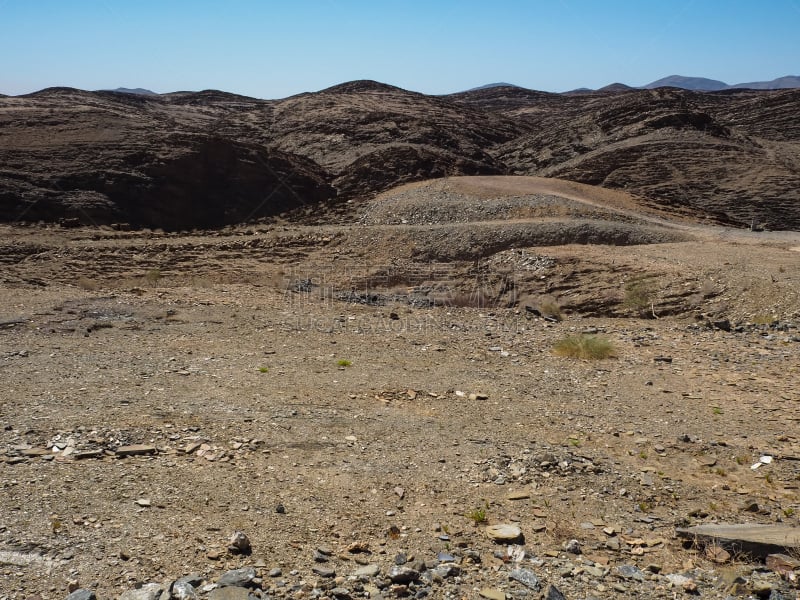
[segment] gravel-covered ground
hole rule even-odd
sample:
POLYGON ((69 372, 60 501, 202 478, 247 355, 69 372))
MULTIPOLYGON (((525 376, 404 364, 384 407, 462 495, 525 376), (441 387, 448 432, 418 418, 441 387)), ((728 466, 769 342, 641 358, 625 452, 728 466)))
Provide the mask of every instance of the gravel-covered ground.
POLYGON ((792 245, 719 238, 634 246, 575 245, 505 249, 476 261, 418 262, 388 226, 306 227, 286 225, 187 236, 83 230, 4 228, 0 289, 0 599, 62 599, 75 589, 101 598, 362 598, 565 598, 797 597, 797 581, 743 556, 725 557, 717 547, 699 548, 676 537, 676 528, 714 522, 798 525, 800 473, 800 306, 797 295, 800 267, 792 245), (558 340, 584 332, 612 342, 616 357, 602 360, 569 359, 552 353, 558 340), (656 273, 653 306, 637 312, 623 306, 629 273, 656 273), (472 285, 496 285, 503 277, 521 292, 456 302, 472 285), (545 293, 563 308, 563 321, 548 317, 536 299, 545 293), (250 554, 228 548, 236 531, 248 536, 250 554), (488 526, 511 525, 511 540, 495 541, 488 526), (605 289, 606 303, 588 303, 595 289, 605 289))

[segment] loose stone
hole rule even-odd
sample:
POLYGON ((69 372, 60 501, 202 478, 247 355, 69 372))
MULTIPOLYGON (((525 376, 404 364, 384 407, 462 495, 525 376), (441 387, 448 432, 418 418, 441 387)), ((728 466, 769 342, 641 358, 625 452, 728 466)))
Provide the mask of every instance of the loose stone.
POLYGON ((543 596, 544 600, 566 600, 566 599, 562 592, 554 585, 550 584, 546 589, 543 596))
POLYGON ((393 583, 400 584, 407 584, 419 579, 420 575, 419 571, 405 566, 395 566, 389 571, 388 576, 393 583))
POLYGON ((508 524, 489 525, 486 529, 486 532, 489 538, 499 543, 512 543, 521 542, 524 537, 520 528, 514 525, 508 524))
POLYGON ((173 598, 177 600, 195 600, 198 598, 194 587, 188 582, 177 581, 173 584, 171 593, 173 598))
POLYGON ((252 552, 251 542, 246 534, 240 531, 236 531, 232 536, 228 548, 229 551, 235 554, 250 555, 252 552))
POLYGON ((119 598, 119 600, 158 600, 160 597, 163 590, 161 584, 155 583, 144 584, 140 589, 129 590, 123 593, 119 598))
POLYGON ((97 600, 94 592, 90 590, 84 589, 77 589, 68 595, 65 600, 97 600))
POLYGON ((614 574, 623 579, 640 581, 641 582, 645 580, 645 577, 641 570, 636 567, 632 565, 620 565, 615 569, 614 574))
POLYGON ((220 588, 225 587, 247 587, 256 576, 255 568, 251 567, 243 567, 243 568, 232 570, 227 572, 221 576, 217 583, 220 588))
POLYGON ((321 566, 316 566, 312 568, 312 572, 320 577, 325 578, 332 578, 336 576, 335 569, 321 566))
POLYGON ((532 572, 526 569, 514 569, 509 574, 509 578, 516 581, 529 588, 535 591, 538 591, 540 587, 540 582, 538 577, 532 572))
POLYGON ((250 592, 247 588, 239 587, 230 587, 219 588, 212 590, 208 596, 208 600, 250 600, 250 592))
POLYGON ((377 576, 380 572, 380 567, 377 565, 371 564, 358 568, 352 575, 358 578, 369 578, 377 576))

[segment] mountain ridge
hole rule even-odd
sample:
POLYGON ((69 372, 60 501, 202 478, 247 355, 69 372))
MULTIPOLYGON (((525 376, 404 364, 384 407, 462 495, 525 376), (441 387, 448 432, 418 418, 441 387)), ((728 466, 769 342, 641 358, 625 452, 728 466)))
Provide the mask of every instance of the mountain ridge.
MULTIPOLYGON (((787 75, 770 80, 730 84, 723 81, 708 78, 677 75, 670 75, 640 86, 633 86, 619 82, 614 82, 597 89, 585 87, 580 87, 562 92, 551 92, 504 82, 489 83, 464 90, 440 95, 445 96, 503 88, 558 94, 579 94, 595 92, 616 92, 637 89, 656 89, 662 87, 670 87, 695 91, 724 91, 737 89, 772 90, 800 88, 800 76, 787 75)), ((375 91, 400 90, 423 94, 389 84, 371 80, 355 80, 334 85, 316 92, 301 92, 295 96, 323 92, 334 93, 344 91, 354 91, 358 89, 375 91)), ((249 96, 217 90, 183 91, 178 90, 160 94, 145 88, 133 88, 119 87, 114 89, 95 90, 99 92, 110 92, 146 96, 170 96, 178 94, 198 94, 210 92, 233 95, 243 98, 252 98, 249 96)), ((0 93, 0 97, 28 97, 45 92, 79 89, 66 86, 53 86, 16 96, 0 93)))
POLYGON ((126 223, 133 227, 172 230, 210 228, 308 210, 346 215, 350 202, 361 202, 399 184, 454 175, 528 175, 557 178, 631 192, 654 206, 691 217, 745 228, 755 222, 771 229, 800 229, 800 122, 800 90, 695 92, 672 87, 569 94, 540 92, 515 86, 496 86, 441 96, 426 95, 373 81, 355 81, 279 100, 263 100, 214 90, 147 95, 84 91, 60 87, 0 100, 0 221, 57 221, 64 218, 92 224, 126 223))

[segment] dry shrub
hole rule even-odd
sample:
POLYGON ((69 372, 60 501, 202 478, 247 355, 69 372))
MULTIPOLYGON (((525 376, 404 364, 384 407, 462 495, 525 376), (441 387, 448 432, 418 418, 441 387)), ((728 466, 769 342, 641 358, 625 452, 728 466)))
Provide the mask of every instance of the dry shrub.
POLYGON ((546 534, 560 544, 568 540, 580 538, 580 533, 574 525, 574 520, 566 518, 551 517, 546 524, 546 534))
POLYGON ((655 293, 652 282, 646 278, 640 277, 632 280, 626 284, 624 288, 625 294, 623 302, 624 307, 639 313, 645 313, 653 301, 655 293))
POLYGON ((538 305, 538 308, 543 317, 547 317, 561 321, 563 318, 560 305, 552 298, 546 297, 541 299, 538 305))
POLYGON ((581 334, 566 337, 555 344, 553 351, 557 356, 582 359, 597 360, 616 357, 616 352, 611 341, 603 336, 581 334))
POLYGON ((86 291, 96 291, 100 289, 100 284, 94 280, 88 278, 84 276, 77 278, 76 286, 86 291))
POLYGON ((444 303, 449 306, 471 308, 485 308, 491 304, 491 300, 484 290, 474 290, 470 292, 456 292, 446 297, 444 303))
POLYGON ((753 316, 752 323, 756 325, 771 325, 779 319, 773 315, 765 313, 760 313, 753 316))

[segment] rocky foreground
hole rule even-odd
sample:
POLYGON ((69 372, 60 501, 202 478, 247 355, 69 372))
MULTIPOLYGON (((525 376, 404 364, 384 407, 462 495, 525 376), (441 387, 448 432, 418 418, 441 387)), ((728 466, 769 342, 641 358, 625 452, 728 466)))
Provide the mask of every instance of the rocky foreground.
MULTIPOLYGON (((797 417, 800 314, 789 284, 798 273, 791 249, 711 243, 703 264, 726 292, 705 301, 717 311, 735 296, 739 305, 729 318, 608 318, 542 314, 542 306, 478 307, 413 303, 395 287, 354 295, 346 283, 363 282, 364 266, 341 246, 337 277, 324 278, 315 259, 332 253, 331 242, 284 246, 284 266, 247 254, 230 261, 231 241, 204 237, 166 256, 160 241, 101 239, 54 231, 37 233, 40 253, 3 267, 0 370, 5 387, 0 403, 0 599, 187 599, 196 598, 675 598, 795 598, 798 593, 796 544, 800 442, 797 417), (703 525, 727 523, 789 528, 789 535, 744 553, 744 544, 680 532, 703 525), (744 291, 754 280, 716 271, 734 253, 749 274, 748 258, 772 257, 771 319, 737 315, 764 315, 763 296, 744 291), (560 339, 581 333, 610 340, 616 357, 593 361, 559 357, 551 350, 560 339), (79 261, 86 243, 103 247, 100 260, 79 261), (126 271, 136 259, 139 278, 126 271)), ((696 243, 594 248, 594 260, 620 252, 645 264, 668 252, 676 264, 697 259, 704 245, 696 243)), ((552 247, 531 267, 548 279, 578 247, 552 247)))
POLYGON ((280 223, 189 234, 34 226, 0 228, 0 600, 118 599, 379 598, 797 598, 800 548, 800 416, 800 237, 791 233, 744 232, 667 219, 629 195, 538 178, 482 178, 432 181, 392 190, 361 208, 354 225, 280 223))

